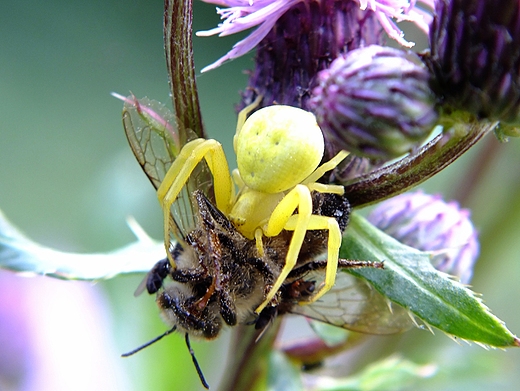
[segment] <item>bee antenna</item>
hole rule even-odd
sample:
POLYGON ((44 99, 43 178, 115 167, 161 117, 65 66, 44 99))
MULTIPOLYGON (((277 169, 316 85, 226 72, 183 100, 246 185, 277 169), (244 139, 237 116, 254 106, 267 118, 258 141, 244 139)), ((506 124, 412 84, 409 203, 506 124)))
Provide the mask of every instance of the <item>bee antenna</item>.
POLYGON ((140 351, 156 342, 175 331, 177 327, 175 325, 174 327, 148 342, 129 352, 122 354, 121 357, 128 357, 140 351))
POLYGON ((186 333, 185 336, 186 345, 187 345, 189 352, 192 358, 193 363, 198 374, 200 380, 203 386, 207 389, 209 389, 209 386, 205 379, 201 369, 197 360, 195 356, 195 354, 191 346, 188 333, 186 333))

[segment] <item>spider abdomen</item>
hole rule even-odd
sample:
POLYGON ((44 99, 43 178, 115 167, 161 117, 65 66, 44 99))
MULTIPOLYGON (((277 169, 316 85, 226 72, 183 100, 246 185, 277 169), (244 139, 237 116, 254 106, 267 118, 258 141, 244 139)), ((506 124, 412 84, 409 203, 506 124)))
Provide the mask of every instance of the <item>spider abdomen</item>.
POLYGON ((317 123, 314 115, 299 108, 281 105, 275 105, 262 108, 250 116, 244 124, 237 136, 236 143, 237 164, 242 179, 249 188, 266 193, 276 193, 285 191, 300 183, 315 170, 323 157, 324 149, 324 141, 322 132, 317 123))

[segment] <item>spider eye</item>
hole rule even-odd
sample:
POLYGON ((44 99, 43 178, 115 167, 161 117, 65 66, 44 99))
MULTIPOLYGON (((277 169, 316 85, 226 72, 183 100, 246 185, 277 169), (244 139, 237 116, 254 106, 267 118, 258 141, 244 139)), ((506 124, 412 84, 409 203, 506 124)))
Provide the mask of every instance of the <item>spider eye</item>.
POLYGON ((276 193, 284 191, 301 182, 315 170, 323 157, 324 149, 324 141, 322 132, 317 123, 314 115, 304 110, 290 106, 276 105, 260 109, 249 117, 240 131, 236 143, 237 164, 241 177, 246 185, 252 189, 267 193, 276 193))

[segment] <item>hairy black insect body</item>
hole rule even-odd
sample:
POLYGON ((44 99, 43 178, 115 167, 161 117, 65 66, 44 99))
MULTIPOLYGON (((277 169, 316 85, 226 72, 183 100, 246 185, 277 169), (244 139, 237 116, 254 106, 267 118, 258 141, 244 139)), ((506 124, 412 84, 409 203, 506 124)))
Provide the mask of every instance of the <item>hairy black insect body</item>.
MULTIPOLYGON (((315 282, 303 281, 303 275, 312 270, 323 270, 326 263, 320 260, 319 267, 308 266, 316 263, 315 259, 326 251, 328 235, 327 230, 313 230, 307 231, 297 262, 297 266, 286 283, 269 306, 258 317, 253 310, 262 302, 271 285, 276 280, 285 261, 288 247, 293 233, 285 230, 279 236, 264 238, 264 256, 259 256, 255 241, 245 238, 202 192, 196 190, 193 195, 198 207, 197 227, 188 234, 184 245, 177 243, 172 252, 177 268, 173 270, 167 259, 158 262, 146 278, 146 288, 150 294, 157 293, 157 303, 165 323, 193 336, 211 339, 216 337, 224 325, 248 324, 255 323, 257 328, 267 325, 272 317, 267 317, 266 313, 279 314, 289 312, 291 307, 309 298, 315 287, 315 282), (295 288, 297 280, 300 288, 295 288)), ((313 192, 313 213, 336 218, 342 231, 347 226, 350 212, 348 201, 343 196, 313 192)), ((340 261, 341 266, 347 266, 344 261, 340 261)))
POLYGON ((258 257, 255 241, 244 238, 220 211, 208 200, 202 192, 196 191, 194 197, 198 206, 198 223, 196 229, 189 233, 184 248, 177 245, 175 261, 177 265, 176 269, 170 269, 165 277, 164 266, 156 266, 148 276, 147 287, 153 288, 150 293, 158 292, 157 301, 163 320, 171 326, 176 325, 178 330, 194 336, 211 339, 218 335, 224 324, 231 326, 249 321, 253 315, 253 311, 263 300, 266 286, 273 283, 280 270, 280 264, 268 257, 258 257), (163 280, 163 290, 156 289, 157 282, 163 280), (167 276, 172 280, 168 283, 164 283, 167 276))

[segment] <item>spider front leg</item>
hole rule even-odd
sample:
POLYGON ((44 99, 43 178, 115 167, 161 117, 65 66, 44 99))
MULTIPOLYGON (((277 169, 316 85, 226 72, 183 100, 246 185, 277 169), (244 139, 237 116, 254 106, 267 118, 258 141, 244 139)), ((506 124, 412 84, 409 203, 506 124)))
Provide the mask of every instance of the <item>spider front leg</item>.
POLYGON ((324 284, 309 302, 317 300, 334 285, 337 269, 339 250, 341 243, 341 231, 337 222, 334 218, 323 216, 312 215, 312 200, 309 187, 304 185, 296 185, 280 202, 273 212, 263 232, 265 236, 276 236, 284 229, 294 231, 287 253, 285 263, 280 274, 264 300, 256 310, 257 314, 261 312, 274 297, 296 264, 307 230, 328 230, 328 259, 324 284), (299 213, 293 214, 297 207, 299 213))
MULTIPOLYGON (((324 281, 316 292, 305 301, 300 302, 300 304, 309 304, 315 302, 320 298, 334 286, 338 267, 339 257, 339 250, 341 245, 342 237, 341 230, 336 219, 331 217, 315 215, 311 215, 311 216, 307 230, 328 230, 327 261, 325 271, 325 277, 324 281)), ((286 230, 294 230, 298 221, 292 217, 291 217, 286 225, 286 230)))
POLYGON ((164 217, 164 243, 168 258, 173 268, 175 268, 175 263, 169 251, 170 229, 171 231, 170 221, 171 207, 197 165, 204 159, 205 159, 213 177, 215 199, 217 208, 226 214, 229 212, 234 196, 234 189, 227 162, 222 146, 217 140, 195 139, 186 144, 182 149, 169 169, 157 191, 157 195, 163 211, 164 217))

